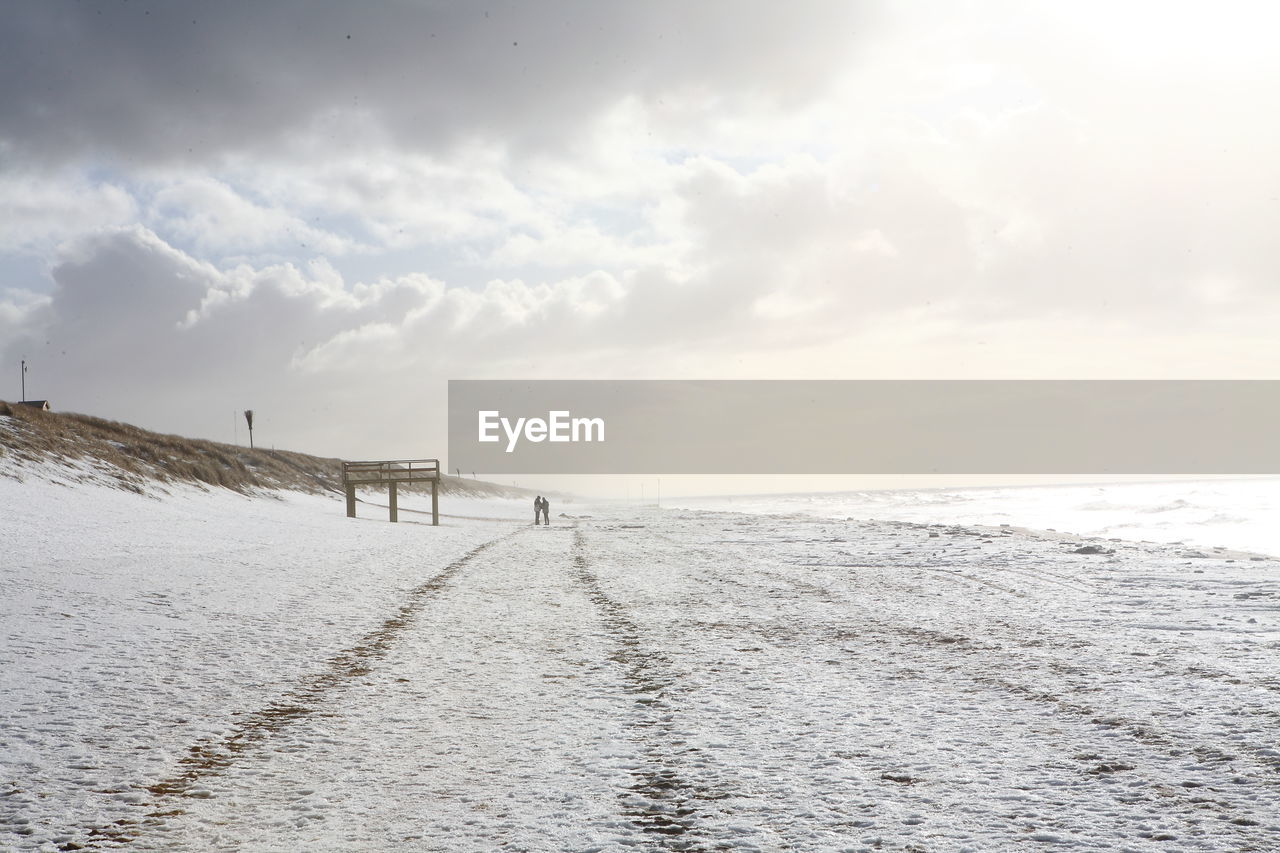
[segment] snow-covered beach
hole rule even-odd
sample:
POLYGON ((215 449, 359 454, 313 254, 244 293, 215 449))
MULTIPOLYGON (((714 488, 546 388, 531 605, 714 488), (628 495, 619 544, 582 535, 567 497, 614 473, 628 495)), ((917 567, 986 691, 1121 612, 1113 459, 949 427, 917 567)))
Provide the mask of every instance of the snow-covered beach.
POLYGON ((1172 545, 1084 539, 1015 529, 689 510, 558 507, 579 516, 534 529, 518 501, 454 501, 442 527, 388 522, 376 507, 350 522, 335 499, 284 493, 277 499, 182 487, 159 499, 96 486, 0 479, 0 500, 8 509, 0 597, 0 849, 277 850, 1016 850, 1032 845, 1090 850, 1268 850, 1280 846, 1280 566, 1272 559, 1172 545))
POLYGON ((764 853, 1280 853, 1280 110, 1280 3, 822 0, 605 2, 30 0, 0 5, 0 807, 0 853, 561 853, 760 851, 764 853), (534 522, 535 494, 551 499, 547 524, 534 522))

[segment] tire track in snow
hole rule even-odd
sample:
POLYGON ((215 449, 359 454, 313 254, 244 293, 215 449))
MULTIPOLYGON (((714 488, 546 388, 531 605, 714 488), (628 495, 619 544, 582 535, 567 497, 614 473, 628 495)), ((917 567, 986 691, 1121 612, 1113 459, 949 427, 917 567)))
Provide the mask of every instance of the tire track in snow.
MULTIPOLYGON (((1052 705, 1059 713, 1127 739, 1173 759, 1185 755, 1199 763, 1230 770, 1237 782, 1235 763, 1243 759, 1254 765, 1254 781, 1271 788, 1280 785, 1280 760, 1270 748, 1242 742, 1233 743, 1229 749, 1202 742, 1152 720, 1142 720, 1113 709, 1102 709, 1061 697, 1063 684, 1028 685, 1012 678, 948 666, 947 671, 959 672, 973 684, 1032 703, 1052 705)), ((1214 796, 1204 796, 1200 784, 1186 785, 1165 783, 1133 766, 1113 767, 1094 759, 1095 770, 1085 772, 1105 775, 1122 769, 1145 775, 1170 807, 1170 815, 1184 822, 1193 833, 1200 830, 1196 821, 1209 811, 1240 839, 1243 849, 1256 849, 1253 828, 1267 824, 1266 814, 1247 800, 1213 788, 1214 796), (1181 813, 1173 814, 1173 805, 1181 806, 1181 813)), ((912 643, 937 649, 944 657, 994 656, 1007 662, 989 669, 995 672, 1018 672, 1019 656, 1001 644, 981 644, 965 636, 926 629, 864 614, 864 624, 875 633, 896 635, 912 643)), ((817 585, 774 570, 759 573, 792 587, 798 594, 829 601, 833 599, 854 603, 834 589, 817 585)), ((857 636, 837 630, 823 641, 834 643, 857 636)), ((917 592, 908 584, 894 584, 899 594, 917 592)), ((1068 638, 1060 638, 1055 647, 1069 655, 1068 638)), ((812 637, 821 638, 821 630, 812 632, 812 637)), ((947 580, 964 578, 947 574, 947 580)))
MULTIPOLYGON (((1265 771, 1259 778, 1267 786, 1280 786, 1280 759, 1271 747, 1239 742, 1232 744, 1231 751, 1206 743, 1189 743, 1183 734, 1168 729, 1155 720, 1142 721, 1117 710, 1099 709, 1060 698, 1059 693, 1069 691, 1063 684, 1029 686, 1009 678, 966 672, 965 676, 973 683, 1027 700, 1053 704, 1062 712, 1091 722, 1146 745, 1175 755, 1185 751, 1210 764, 1228 765, 1242 756, 1265 771)), ((1007 662, 993 668, 998 672, 1017 672, 1025 663, 1016 651, 998 644, 982 643, 957 633, 936 631, 864 614, 864 624, 884 634, 893 634, 913 642, 945 648, 961 655, 988 653, 1007 662)), ((835 597, 852 604, 835 590, 817 585, 777 572, 761 572, 789 586, 801 594, 829 600, 835 597)), ((1073 643, 1086 642, 1079 637, 1061 637, 1051 642, 1050 647, 1069 657, 1046 665, 1051 668, 1055 663, 1063 667, 1070 662, 1073 643)), ((937 575, 953 581, 980 580, 964 575, 937 575)), ((997 621, 992 624, 1003 624, 1010 628, 1010 637, 1019 633, 1018 627, 997 621)), ((832 643, 844 639, 844 635, 838 631, 832 635, 832 643)), ((908 585, 900 585, 903 593, 919 592, 908 585)), ((1046 675, 1042 667, 1037 672, 1046 675)))
MULTIPOLYGON (((861 638, 881 656, 897 656, 910 665, 891 677, 948 678, 966 694, 990 694, 1005 708, 1010 698, 1026 706, 1005 711, 1012 721, 1044 719, 1048 710, 1052 723, 1038 726, 1059 750, 1053 759, 1093 786, 1093 793, 1111 814, 1123 814, 1136 836, 1155 842, 1173 840, 1160 826, 1147 827, 1155 813, 1176 826, 1188 849, 1271 849, 1276 837, 1273 790, 1280 784, 1280 764, 1265 723, 1218 732, 1203 725, 1181 725, 1174 716, 1147 716, 1107 679, 1107 669, 1094 673, 1088 665, 1126 651, 1126 647, 1097 642, 1096 627, 1063 626, 1054 615, 1110 601, 1108 585, 1044 570, 1040 566, 1079 563, 1080 571, 1106 575, 1107 570, 1057 550, 1063 542, 1011 550, 1003 539, 979 540, 959 558, 936 564, 886 538, 867 534, 864 550, 823 553, 820 543, 833 542, 818 530, 811 536, 719 540, 738 554, 710 553, 702 545, 654 534, 686 552, 696 551, 717 567, 749 565, 759 594, 772 594, 783 585, 816 607, 799 609, 818 618, 784 625, 763 625, 720 619, 692 623, 701 630, 751 633, 778 644, 815 641, 838 648, 861 638), (932 629, 920 622, 935 615, 934 598, 946 587, 951 605, 932 629), (1031 611, 1033 618, 1013 617, 1052 602, 1061 609, 1031 611), (876 637, 898 638, 887 650, 876 645, 876 637), (856 622, 852 629, 823 616, 856 622), (883 610, 876 602, 893 602, 897 607, 883 610), (749 557, 743 548, 764 552, 749 557)), ((1157 659, 1133 661, 1121 658, 1138 679, 1171 675, 1157 659)), ((1169 556, 1167 548, 1153 555, 1124 552, 1123 563, 1141 567, 1169 556)), ((1273 685, 1237 679, 1234 683, 1268 691, 1273 685)), ((706 576, 733 582, 721 569, 707 569, 706 576)))
POLYGON ((220 739, 196 743, 178 760, 176 773, 160 781, 138 788, 134 807, 150 809, 144 818, 124 818, 78 829, 81 841, 67 841, 58 848, 64 851, 89 850, 128 845, 169 817, 186 813, 169 800, 176 797, 207 798, 213 795, 199 784, 202 780, 218 776, 245 755, 290 725, 304 720, 319 712, 331 692, 368 673, 415 620, 419 612, 471 561, 515 532, 484 543, 463 554, 430 579, 411 589, 399 609, 350 647, 329 658, 320 672, 305 679, 266 707, 242 714, 229 733, 220 739))
POLYGON ((634 730, 645 764, 631 772, 634 780, 623 802, 623 814, 645 833, 651 834, 660 850, 703 851, 712 849, 695 824, 700 804, 725 797, 700 787, 680 771, 681 755, 697 748, 682 748, 684 742, 672 725, 673 709, 667 697, 676 680, 669 660, 663 653, 644 649, 639 626, 627 615, 625 608, 604 592, 595 573, 591 570, 584 534, 575 526, 572 575, 595 606, 617 648, 609 658, 622 668, 626 692, 635 695, 635 714, 625 724, 634 730))

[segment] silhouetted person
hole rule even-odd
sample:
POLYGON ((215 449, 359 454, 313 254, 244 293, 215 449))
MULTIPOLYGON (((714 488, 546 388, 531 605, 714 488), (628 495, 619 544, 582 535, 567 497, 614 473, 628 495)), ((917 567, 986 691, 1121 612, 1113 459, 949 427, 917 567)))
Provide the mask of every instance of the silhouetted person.
POLYGON ((534 501, 535 521, 535 526, 539 525, 541 516, 543 499, 540 495, 535 497, 534 501))
POLYGON ((549 499, 543 497, 541 503, 543 522, 545 525, 549 525, 549 499))

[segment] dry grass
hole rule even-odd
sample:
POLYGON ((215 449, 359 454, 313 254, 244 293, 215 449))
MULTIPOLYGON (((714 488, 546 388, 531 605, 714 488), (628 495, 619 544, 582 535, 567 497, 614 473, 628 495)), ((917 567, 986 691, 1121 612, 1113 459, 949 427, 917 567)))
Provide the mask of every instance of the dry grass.
MULTIPOLYGON (((341 491, 341 460, 292 452, 257 449, 151 432, 131 425, 75 413, 44 412, 32 407, 0 401, 0 460, 0 473, 18 477, 17 468, 46 463, 79 463, 79 468, 90 468, 100 476, 118 487, 141 493, 156 485, 186 483, 231 489, 242 493, 283 489, 312 493, 341 491)), ((504 495, 516 491, 496 484, 443 477, 440 490, 445 494, 504 495)))

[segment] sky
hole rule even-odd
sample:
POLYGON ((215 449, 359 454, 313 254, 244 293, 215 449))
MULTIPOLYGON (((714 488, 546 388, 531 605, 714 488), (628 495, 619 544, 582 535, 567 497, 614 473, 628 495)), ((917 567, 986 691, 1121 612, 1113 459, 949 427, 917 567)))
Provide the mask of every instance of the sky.
POLYGON ((257 444, 350 458, 444 456, 447 379, 1280 378, 1280 55, 1273 46, 1280 10, 1265 2, 955 2, 432 2, 15 0, 0 15, 0 398, 18 399, 24 359, 28 398, 165 432, 244 443, 243 409, 254 409, 257 444))

